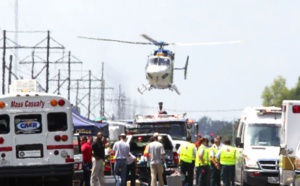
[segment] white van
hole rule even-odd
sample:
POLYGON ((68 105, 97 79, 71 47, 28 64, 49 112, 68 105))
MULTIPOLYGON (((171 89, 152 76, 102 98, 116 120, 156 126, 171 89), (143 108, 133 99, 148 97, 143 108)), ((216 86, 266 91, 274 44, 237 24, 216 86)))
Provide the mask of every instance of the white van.
POLYGON ((278 165, 279 159, 280 140, 281 124, 281 108, 277 107, 246 107, 242 113, 237 133, 236 142, 237 151, 236 157, 237 159, 235 171, 235 180, 237 184, 244 185, 254 185, 279 184, 279 173, 278 165))
POLYGON ((26 185, 23 181, 31 183, 42 182, 47 184, 55 180, 63 185, 68 186, 72 185, 72 179, 74 172, 74 153, 72 140, 73 132, 73 128, 71 104, 68 100, 61 96, 48 93, 39 92, 35 92, 35 81, 27 80, 29 81, 21 80, 21 82, 16 82, 12 88, 15 87, 9 94, 0 96, 0 152, 1 156, 0 165, 0 180, 1 186, 12 185, 19 182, 26 185), (21 87, 25 91, 20 91, 21 87))

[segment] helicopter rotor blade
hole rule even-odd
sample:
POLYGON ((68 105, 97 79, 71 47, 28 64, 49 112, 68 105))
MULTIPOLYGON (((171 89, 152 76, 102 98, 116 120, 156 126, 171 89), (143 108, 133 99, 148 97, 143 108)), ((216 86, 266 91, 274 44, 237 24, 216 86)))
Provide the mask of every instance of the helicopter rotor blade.
POLYGON ((145 34, 141 34, 141 36, 153 43, 155 45, 159 45, 159 42, 158 42, 147 35, 145 34))
POLYGON ((207 42, 191 43, 174 43, 174 45, 179 46, 192 46, 207 45, 216 45, 231 44, 238 44, 245 43, 245 41, 239 40, 235 40, 237 41, 233 41, 217 42, 207 42))
POLYGON ((145 42, 135 42, 120 40, 109 39, 99 38, 88 37, 80 36, 79 36, 77 37, 82 39, 97 40, 104 41, 117 42, 130 44, 134 44, 147 45, 153 45, 153 43, 145 42))

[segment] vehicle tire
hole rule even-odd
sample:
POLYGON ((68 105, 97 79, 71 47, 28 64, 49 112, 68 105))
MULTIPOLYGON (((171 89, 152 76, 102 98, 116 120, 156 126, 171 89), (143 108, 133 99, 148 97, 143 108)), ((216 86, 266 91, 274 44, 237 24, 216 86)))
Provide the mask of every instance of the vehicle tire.
POLYGON ((59 184, 58 182, 59 186, 72 186, 73 184, 72 176, 63 176, 65 177, 61 177, 59 180, 59 184))
POLYGON ((10 184, 9 178, 1 178, 0 180, 1 186, 3 185, 4 186, 9 186, 13 184, 10 184))

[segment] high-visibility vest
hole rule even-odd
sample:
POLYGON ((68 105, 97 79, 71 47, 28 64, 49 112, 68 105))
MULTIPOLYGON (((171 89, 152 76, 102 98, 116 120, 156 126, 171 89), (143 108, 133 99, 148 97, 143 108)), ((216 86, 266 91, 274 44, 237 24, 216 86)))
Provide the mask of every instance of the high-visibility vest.
POLYGON ((210 157, 210 153, 212 149, 212 147, 206 147, 207 153, 208 158, 207 156, 208 162, 208 164, 211 165, 210 157))
POLYGON ((205 164, 208 164, 208 149, 203 145, 201 145, 198 149, 196 156, 195 165, 196 167, 203 166, 203 163, 201 161, 199 156, 201 149, 203 149, 202 156, 203 154, 203 159, 205 164))
POLYGON ((196 145, 192 143, 188 143, 183 145, 180 147, 180 160, 185 162, 188 163, 193 163, 191 162, 196 159, 195 158, 193 155, 195 146, 196 145))
MULTIPOLYGON (((219 149, 217 145, 215 144, 214 143, 210 149, 211 151, 209 152, 213 151, 214 153, 214 157, 213 157, 216 163, 217 161, 216 155, 219 149)), ((212 158, 210 155, 210 160, 211 162, 212 158)))
POLYGON ((148 149, 148 145, 150 144, 148 144, 145 146, 144 153, 142 154, 147 155, 148 153, 147 154, 148 149))
POLYGON ((235 151, 236 151, 234 147, 226 145, 224 145, 220 150, 220 164, 223 165, 235 165, 235 151))

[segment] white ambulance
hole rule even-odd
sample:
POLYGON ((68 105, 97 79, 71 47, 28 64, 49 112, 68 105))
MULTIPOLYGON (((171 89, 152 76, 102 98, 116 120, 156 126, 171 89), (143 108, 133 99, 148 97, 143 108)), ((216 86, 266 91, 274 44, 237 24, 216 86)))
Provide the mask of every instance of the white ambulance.
POLYGON ((300 136, 299 132, 300 126, 300 100, 284 100, 282 104, 283 120, 283 128, 281 137, 280 166, 280 185, 300 185, 300 136))
POLYGON ((24 80, 22 82, 30 86, 24 86, 18 81, 17 86, 14 85, 10 94, 0 96, 0 180, 1 186, 12 185, 19 185, 29 181, 44 183, 48 180, 58 179, 57 183, 68 186, 72 184, 72 180, 74 165, 73 134, 72 114, 71 105, 68 100, 58 95, 39 92, 34 87, 35 82, 32 80, 24 80), (20 91, 25 90, 25 92, 20 91))
POLYGON ((280 144, 281 120, 281 108, 277 107, 246 107, 242 114, 237 132, 236 143, 237 151, 236 157, 237 159, 235 171, 235 180, 238 185, 252 185, 259 186, 257 185, 278 184, 279 182, 278 176, 279 172, 278 166, 280 144))

